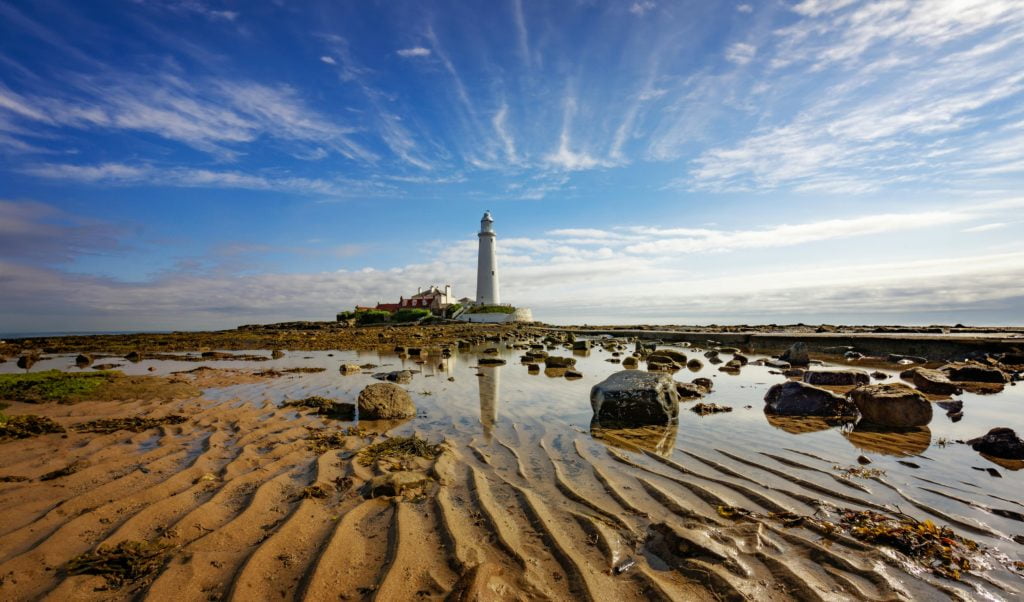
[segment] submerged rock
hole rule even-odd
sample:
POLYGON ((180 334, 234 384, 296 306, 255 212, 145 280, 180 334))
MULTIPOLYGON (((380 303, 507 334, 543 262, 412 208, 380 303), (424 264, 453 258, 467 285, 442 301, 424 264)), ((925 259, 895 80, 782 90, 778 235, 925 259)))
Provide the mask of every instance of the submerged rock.
POLYGON ((844 397, 827 390, 799 381, 789 381, 771 387, 765 396, 766 405, 764 410, 766 414, 807 416, 853 416, 856 412, 852 404, 844 397))
POLYGON ((628 424, 666 424, 676 419, 678 415, 678 403, 679 399, 675 383, 668 374, 654 372, 622 371, 613 374, 593 387, 590 395, 594 419, 600 422, 628 424))
POLYGON ((408 384, 412 382, 413 372, 409 370, 401 370, 399 371, 395 371, 384 373, 378 373, 373 375, 375 379, 403 384, 408 384))
POLYGON ((885 383, 862 386, 850 392, 850 396, 863 416, 863 421, 877 425, 902 428, 928 425, 933 415, 932 405, 922 393, 902 383, 885 383))
POLYGON ((816 370, 814 371, 806 371, 803 375, 804 382, 815 385, 838 386, 852 386, 870 383, 870 376, 865 372, 858 370, 816 370))
POLYGON ((403 388, 391 383, 378 383, 367 386, 360 392, 357 402, 361 419, 397 419, 415 417, 416 408, 409 394, 403 388))
POLYGON ((1018 437, 1012 429, 1004 427, 992 428, 985 436, 966 441, 973 449, 984 454, 998 458, 1014 460, 1024 460, 1024 440, 1018 437))
POLYGON ((547 368, 569 368, 575 366, 576 362, 575 358, 562 357, 558 356, 549 356, 544 358, 544 363, 547 368))
POLYGON ((805 343, 801 342, 796 342, 787 349, 778 359, 784 362, 787 362, 795 366, 797 365, 804 366, 808 365, 810 361, 808 351, 805 343))
POLYGON ((506 360, 498 358, 480 358, 478 361, 478 365, 483 366, 493 366, 504 365, 506 364, 506 360))

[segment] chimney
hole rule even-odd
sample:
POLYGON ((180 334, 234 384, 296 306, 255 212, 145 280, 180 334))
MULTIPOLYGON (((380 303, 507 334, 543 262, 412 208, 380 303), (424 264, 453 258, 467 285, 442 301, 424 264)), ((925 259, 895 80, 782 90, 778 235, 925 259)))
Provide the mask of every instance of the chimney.
POLYGON ((450 284, 446 284, 445 287, 445 295, 446 297, 450 302, 451 298, 451 292, 452 288, 450 284))

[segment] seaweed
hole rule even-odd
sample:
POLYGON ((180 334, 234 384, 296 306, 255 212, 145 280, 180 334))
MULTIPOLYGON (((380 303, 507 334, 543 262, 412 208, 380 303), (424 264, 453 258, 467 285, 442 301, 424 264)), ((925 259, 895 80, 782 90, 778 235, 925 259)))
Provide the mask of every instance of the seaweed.
POLYGON ((908 556, 940 576, 959 581, 962 571, 971 570, 972 566, 968 554, 976 552, 979 546, 976 542, 959 536, 951 528, 938 526, 929 520, 920 521, 908 516, 893 518, 876 512, 847 510, 841 515, 840 523, 854 538, 871 543, 888 546, 908 556))
POLYGON ((726 412, 731 412, 733 407, 727 406, 723 406, 713 403, 699 402, 690 408, 691 411, 700 415, 703 416, 710 414, 726 412))
POLYGON ((328 497, 330 489, 328 488, 331 486, 321 483, 314 483, 314 484, 304 487, 295 498, 298 499, 323 499, 328 497))
POLYGON ((112 547, 99 546, 96 550, 79 555, 65 565, 65 570, 68 575, 76 575, 89 574, 102 576, 110 587, 117 588, 151 577, 164 567, 173 546, 159 541, 123 541, 112 547))
POLYGON ((64 402, 71 402, 87 396, 97 389, 115 379, 115 374, 108 371, 102 371, 87 373, 69 373, 56 370, 48 370, 43 372, 20 374, 0 374, 0 398, 31 403, 40 403, 53 401, 64 402))
POLYGON ((108 434, 121 430, 125 430, 133 432, 139 432, 160 426, 181 424, 188 420, 185 416, 172 414, 161 418, 142 418, 138 417, 107 419, 96 420, 72 425, 71 429, 77 432, 87 432, 108 434))
POLYGON ((316 453, 321 454, 333 449, 343 449, 347 446, 348 438, 354 436, 359 437, 366 436, 359 427, 351 427, 343 431, 306 427, 309 432, 307 439, 310 443, 310 449, 316 453))
POLYGON ((834 465, 832 469, 839 471, 838 477, 848 479, 855 477, 862 478, 875 478, 885 474, 885 470, 874 468, 867 468, 862 466, 852 467, 845 467, 838 465, 834 465))
POLYGON ((0 441, 7 439, 24 439, 44 434, 65 432, 64 427, 47 417, 32 415, 26 415, 6 416, 0 413, 0 441))
POLYGON ((403 436, 393 437, 366 447, 359 451, 359 462, 364 466, 372 466, 375 461, 387 458, 402 458, 412 456, 422 457, 428 459, 434 459, 440 454, 440 445, 433 445, 414 435, 405 437, 403 436))
POLYGON ((3 476, 0 476, 0 483, 25 482, 31 481, 32 480, 28 477, 17 475, 7 475, 3 476))
POLYGON ((285 402, 282 407, 297 407, 308 408, 317 410, 317 414, 322 415, 341 420, 353 420, 355 417, 355 408, 354 404, 342 402, 337 402, 333 400, 319 396, 313 396, 301 400, 285 402))

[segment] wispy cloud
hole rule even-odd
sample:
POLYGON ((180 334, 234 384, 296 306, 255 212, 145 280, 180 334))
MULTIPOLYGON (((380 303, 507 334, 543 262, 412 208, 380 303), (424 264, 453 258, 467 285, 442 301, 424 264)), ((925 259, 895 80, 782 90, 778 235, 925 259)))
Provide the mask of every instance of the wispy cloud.
POLYGON ((418 57, 426 57, 431 55, 431 50, 424 47, 409 47, 411 48, 400 49, 396 52, 399 56, 407 58, 418 57))
POLYGON ((757 48, 750 44, 739 42, 730 46, 726 51, 726 59, 732 62, 740 65, 744 65, 750 62, 756 54, 757 48))
POLYGON ((637 0, 630 6, 629 11, 635 15, 642 16, 656 6, 652 0, 637 0))

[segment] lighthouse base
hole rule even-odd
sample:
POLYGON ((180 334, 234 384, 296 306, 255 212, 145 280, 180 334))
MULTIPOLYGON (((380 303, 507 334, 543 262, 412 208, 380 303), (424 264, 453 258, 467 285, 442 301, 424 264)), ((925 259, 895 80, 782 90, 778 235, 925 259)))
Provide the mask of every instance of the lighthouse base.
POLYGON ((459 321, 477 323, 501 323, 524 322, 533 322, 532 311, 528 308, 519 307, 514 309, 512 313, 470 313, 471 310, 463 313, 454 319, 459 321))

